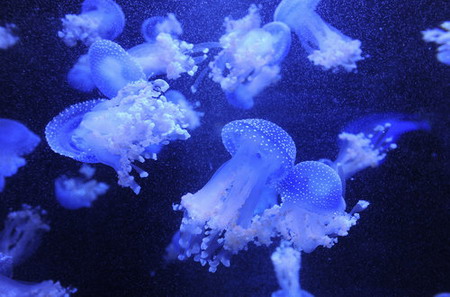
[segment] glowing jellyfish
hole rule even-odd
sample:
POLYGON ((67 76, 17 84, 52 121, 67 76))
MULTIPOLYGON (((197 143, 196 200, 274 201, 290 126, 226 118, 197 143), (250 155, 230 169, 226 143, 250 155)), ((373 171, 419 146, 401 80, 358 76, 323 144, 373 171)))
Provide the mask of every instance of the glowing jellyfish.
POLYGON ((15 35, 13 31, 17 28, 15 24, 6 24, 4 27, 0 25, 0 49, 6 50, 7 49, 15 45, 19 40, 19 38, 15 35))
POLYGON ((50 280, 39 283, 32 283, 14 280, 5 276, 0 275, 0 296, 15 297, 33 297, 69 297, 71 294, 76 292, 77 290, 73 288, 63 288, 59 282, 54 282, 50 280))
POLYGON ((209 263, 210 271, 214 272, 219 264, 230 265, 230 256, 245 247, 247 243, 253 241, 254 237, 248 236, 239 242, 234 242, 232 233, 243 234, 252 223, 252 219, 256 214, 261 198, 270 193, 276 195, 275 191, 267 191, 266 188, 273 188, 277 182, 293 165, 295 159, 296 149, 293 140, 283 129, 271 122, 259 119, 236 120, 224 126, 222 133, 222 140, 225 147, 232 156, 230 160, 223 164, 203 188, 194 194, 187 194, 182 197, 180 205, 176 205, 174 209, 184 211, 184 217, 181 224, 179 234, 175 235, 172 245, 168 250, 178 254, 178 259, 183 260, 192 256, 203 265, 209 263))
POLYGON ((104 39, 113 40, 121 34, 125 25, 125 17, 121 8, 114 0, 85 0, 82 5, 81 14, 77 15, 71 14, 67 14, 62 20, 63 29, 58 32, 58 36, 63 39, 64 43, 68 46, 75 46, 79 41, 89 46, 99 39, 104 39))
POLYGON ((395 141, 403 134, 411 131, 420 130, 429 130, 430 126, 427 122, 414 119, 410 116, 398 114, 381 114, 377 115, 373 115, 363 118, 352 123, 339 135, 340 145, 340 150, 337 159, 333 162, 327 162, 338 171, 343 181, 349 178, 358 172, 369 167, 376 167, 384 162, 387 152, 397 147, 395 141))
POLYGON ((278 22, 274 22, 267 24, 261 28, 261 20, 258 6, 252 5, 247 16, 238 20, 225 19, 226 34, 220 38, 220 44, 223 49, 210 64, 211 71, 210 76, 212 80, 220 84, 222 89, 225 93, 230 104, 238 108, 249 109, 254 105, 253 98, 269 85, 277 81, 280 77, 279 73, 280 69, 279 65, 289 51, 291 41, 290 30, 285 24, 278 22))
POLYGON ((3 255, 11 257, 14 266, 18 265, 24 262, 37 248, 39 246, 42 235, 50 230, 49 226, 42 217, 46 215, 46 212, 38 207, 33 208, 27 205, 23 205, 21 210, 10 212, 4 224, 4 228, 0 233, 0 251, 3 255))
POLYGON ((162 17, 152 17, 144 22, 142 28, 142 34, 146 41, 145 43, 138 45, 128 50, 128 52, 142 68, 148 79, 157 75, 166 75, 168 79, 176 79, 180 77, 182 73, 186 73, 192 77, 197 70, 196 61, 191 55, 194 54, 194 45, 178 39, 178 36, 183 33, 181 25, 173 14, 169 14, 166 18, 162 17))
POLYGON ((0 193, 3 189, 5 184, 5 178, 13 175, 17 173, 18 169, 26 164, 26 160, 21 156, 31 153, 40 142, 40 138, 26 127, 22 124, 16 121, 8 119, 0 119, 0 193))
POLYGON ((95 172, 94 168, 84 164, 80 169, 81 176, 71 178, 65 175, 58 177, 55 181, 55 195, 60 205, 67 209, 71 209, 72 210, 84 207, 90 207, 97 197, 106 193, 110 186, 102 182, 99 182, 92 178, 95 172))
POLYGON ((94 90, 96 86, 93 80, 90 67, 89 57, 87 54, 81 56, 68 73, 67 78, 69 85, 74 88, 81 91, 86 92, 90 92, 94 90))
POLYGON ((440 27, 443 29, 432 29, 426 30, 422 32, 423 40, 427 42, 433 42, 439 45, 437 49, 437 58, 440 62, 445 64, 450 65, 450 20, 441 24, 440 27))
POLYGON ((112 100, 93 100, 71 106, 54 118, 47 126, 45 131, 48 144, 57 153, 85 163, 102 163, 112 167, 117 171, 120 186, 130 187, 137 195, 141 188, 130 174, 133 168, 139 173, 140 177, 147 177, 149 174, 132 163, 136 161, 143 162, 147 159, 156 159, 155 147, 166 145, 175 140, 184 140, 190 137, 187 129, 189 125, 186 121, 186 111, 181 109, 179 105, 169 102, 163 94, 168 88, 168 84, 162 80, 151 82, 141 80, 127 85, 112 100))
POLYGON ((288 25, 297 35, 308 54, 308 59, 316 65, 322 66, 325 70, 336 69, 340 67, 347 71, 351 71, 356 70, 356 63, 364 58, 361 55, 362 52, 360 48, 361 44, 360 40, 354 40, 343 34, 338 30, 323 20, 315 11, 320 0, 283 0, 278 6, 274 15, 274 20, 282 22, 288 25))

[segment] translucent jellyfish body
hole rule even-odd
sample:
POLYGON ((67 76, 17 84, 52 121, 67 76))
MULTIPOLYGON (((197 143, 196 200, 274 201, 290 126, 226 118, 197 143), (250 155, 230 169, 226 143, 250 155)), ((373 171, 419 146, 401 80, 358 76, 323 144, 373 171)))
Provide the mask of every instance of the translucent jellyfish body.
POLYGON ((76 292, 78 290, 71 288, 63 288, 59 282, 55 282, 50 280, 39 283, 31 283, 13 280, 5 276, 0 275, 0 296, 13 297, 69 297, 71 294, 76 292))
POLYGON ((78 209, 84 207, 90 207, 92 203, 96 200, 98 196, 105 194, 109 187, 108 185, 102 182, 99 182, 92 178, 95 172, 94 168, 84 164, 80 170, 82 176, 71 178, 65 175, 58 177, 55 181, 55 195, 60 205, 67 209, 78 209))
POLYGON ((26 160, 22 156, 31 153, 40 142, 40 138, 21 123, 14 120, 6 119, 0 119, 0 193, 3 189, 5 184, 5 178, 16 174, 18 169, 26 164, 26 160))
POLYGON ((440 28, 426 30, 422 32, 423 36, 423 40, 427 42, 433 42, 440 46, 437 49, 437 58, 440 62, 445 64, 450 65, 450 20, 441 24, 440 27, 443 29, 438 29, 440 28))
POLYGON ((152 17, 144 22, 142 28, 142 33, 146 42, 129 49, 128 52, 140 65, 148 78, 158 75, 166 75, 168 79, 176 79, 180 77, 183 72, 193 76, 197 70, 196 62, 191 56, 193 53, 194 45, 178 39, 178 36, 182 34, 182 29, 181 25, 173 14, 170 14, 166 17, 152 17))
POLYGON ((388 151, 397 148, 395 141, 403 134, 411 131, 420 130, 429 130, 430 126, 427 122, 414 119, 406 115, 396 114, 381 114, 379 115, 372 115, 358 120, 352 123, 339 135, 340 149, 337 159, 333 162, 329 162, 338 172, 344 181, 363 169, 370 167, 376 167, 381 164, 384 160, 388 151))
POLYGON ((121 8, 114 0, 85 0, 82 5, 81 14, 77 15, 71 14, 67 14, 62 20, 63 29, 58 32, 58 36, 63 39, 64 43, 68 46, 75 46, 79 41, 87 46, 89 46, 99 39, 105 39, 112 40, 121 34, 125 25, 125 17, 121 8))
POLYGON ((4 228, 0 233, 0 253, 7 256, 11 257, 14 266, 20 264, 28 258, 36 249, 39 246, 42 235, 50 230, 49 225, 43 220, 43 216, 47 213, 38 207, 34 208, 27 205, 23 205, 22 210, 10 212, 4 224, 4 228))
POLYGON ((69 72, 67 76, 67 79, 70 86, 78 90, 85 92, 90 92, 94 90, 96 86, 93 80, 90 67, 89 57, 87 54, 81 56, 74 65, 69 72))
POLYGON ((220 39, 220 44, 223 49, 209 65, 211 69, 210 77, 216 82, 220 84, 222 89, 225 93, 230 104, 238 108, 249 109, 254 105, 253 97, 257 95, 270 84, 276 82, 279 78, 280 69, 279 65, 290 49, 290 29, 282 23, 278 22, 274 22, 267 24, 261 28, 261 22, 258 6, 252 5, 247 16, 238 20, 232 20, 228 18, 225 20, 226 32, 220 39))
POLYGON ((6 24, 4 27, 0 25, 0 49, 4 50, 9 48, 13 46, 17 43, 19 39, 13 32, 16 28, 16 25, 12 24, 6 24))
POLYGON ((149 82, 143 80, 129 84, 119 91, 118 95, 110 100, 94 100, 73 105, 54 118, 46 127, 46 138, 51 148, 57 153, 85 163, 101 163, 113 167, 117 172, 119 179, 118 183, 125 187, 131 187, 136 194, 140 192, 140 187, 129 173, 134 168, 142 178, 149 175, 132 163, 136 161, 143 162, 147 159, 156 159, 155 146, 165 145, 174 140, 184 140, 191 136, 186 130, 190 126, 186 121, 186 112, 178 105, 168 101, 162 92, 167 91, 168 85, 164 80, 149 82))
POLYGON ((244 242, 235 243, 227 237, 239 226, 239 230, 249 227, 262 196, 265 200, 267 193, 276 193, 265 189, 274 187, 278 180, 292 167, 296 152, 295 145, 291 138, 283 129, 268 121, 256 119, 234 121, 224 126, 222 133, 222 140, 225 147, 233 157, 221 166, 207 184, 200 190, 194 194, 187 194, 182 197, 180 205, 175 206, 175 210, 184 210, 184 217, 181 224, 179 233, 174 238, 171 250, 178 250, 178 258, 182 260, 192 256, 203 265, 209 263, 210 271, 214 272, 220 263, 229 266, 231 254, 236 253, 254 239, 251 236, 244 242))
POLYGON ((325 70, 341 68, 347 71, 352 71, 357 69, 356 63, 364 58, 361 55, 362 52, 360 48, 361 44, 360 40, 353 40, 325 22, 315 11, 316 7, 321 0, 283 0, 278 6, 274 15, 274 20, 283 22, 289 26, 297 35, 308 54, 308 59, 316 65, 322 66, 325 70))

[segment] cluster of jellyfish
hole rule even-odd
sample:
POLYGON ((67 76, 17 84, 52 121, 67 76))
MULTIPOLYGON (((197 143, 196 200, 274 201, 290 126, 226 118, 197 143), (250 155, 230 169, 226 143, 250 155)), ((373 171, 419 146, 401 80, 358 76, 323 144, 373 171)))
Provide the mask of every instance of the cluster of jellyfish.
MULTIPOLYGON (((135 177, 146 178, 149 174, 135 164, 157 159, 158 153, 173 141, 189 139, 192 130, 200 126, 203 113, 197 110, 198 104, 189 101, 185 95, 175 90, 170 90, 168 81, 177 79, 184 75, 194 77, 191 92, 197 92, 206 76, 219 85, 228 101, 235 108, 250 109, 254 104, 254 98, 269 86, 281 79, 280 71, 283 60, 291 48, 291 30, 299 38, 309 61, 325 70, 353 72, 362 58, 361 41, 350 38, 323 20, 315 10, 320 0, 282 0, 275 11, 272 23, 262 24, 258 6, 251 5, 246 16, 240 19, 224 18, 225 32, 218 41, 207 41, 195 45, 181 39, 183 27, 174 14, 152 17, 143 22, 141 31, 146 42, 127 49, 112 41, 121 34, 125 25, 125 16, 120 6, 112 0, 84 0, 80 14, 68 14, 62 20, 62 28, 57 34, 67 46, 85 45, 87 54, 81 55, 67 75, 67 82, 74 88, 87 93, 97 89, 105 96, 70 106, 50 120, 45 130, 46 142, 54 152, 83 163, 78 173, 62 175, 55 180, 55 197, 62 207, 73 210, 92 206, 98 196, 105 195, 111 186, 93 179, 96 169, 87 164, 101 163, 113 168, 117 174, 119 185, 139 194, 142 189, 135 177)), ((166 250, 168 259, 186 260, 191 258, 215 272, 220 265, 230 267, 232 256, 248 248, 249 243, 268 246, 279 243, 271 257, 280 287, 272 296, 313 296, 300 288, 301 253, 310 253, 320 246, 330 248, 356 224, 369 202, 361 200, 348 209, 345 197, 346 181, 362 170, 382 164, 400 136, 410 131, 431 129, 426 121, 402 114, 381 114, 366 117, 349 124, 338 136, 340 151, 336 158, 304 161, 296 164, 296 145, 290 135, 275 123, 262 119, 245 119, 232 121, 224 126, 221 134, 223 145, 231 156, 201 189, 184 195, 173 209, 184 213, 180 226, 166 250)), ((22 210, 10 212, 0 235, 0 296, 68 296, 77 290, 52 281, 33 284, 26 284, 12 279, 13 268, 27 259, 38 246, 43 234, 50 230, 43 210, 24 205, 22 210)), ((25 155, 30 154, 40 142, 40 137, 15 120, 0 118, 0 193, 5 187, 5 181, 26 164, 25 155)), ((450 65, 450 24, 446 22, 438 29, 423 31, 423 40, 439 44, 437 60, 450 65)), ((0 48, 5 49, 19 41, 13 33, 15 25, 0 26, 0 48)))

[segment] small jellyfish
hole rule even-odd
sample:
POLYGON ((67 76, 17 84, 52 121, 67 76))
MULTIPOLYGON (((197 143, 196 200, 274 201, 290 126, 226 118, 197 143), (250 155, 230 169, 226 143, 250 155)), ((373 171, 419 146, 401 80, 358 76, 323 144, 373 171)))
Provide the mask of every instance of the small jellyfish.
POLYGON ((54 118, 47 126, 45 131, 48 144, 57 153, 85 163, 102 163, 112 167, 117 171, 120 186, 129 187, 138 195, 140 188, 130 173, 133 169, 137 171, 140 177, 147 177, 148 173, 132 163, 136 161, 143 163, 147 159, 156 159, 155 147, 166 145, 175 140, 184 140, 191 137, 187 130, 189 126, 186 120, 186 111, 176 104, 167 100, 163 94, 168 88, 168 84, 162 80, 151 82, 141 80, 129 84, 120 90, 117 96, 110 100, 93 100, 71 106, 54 118))
POLYGON ((344 181, 363 169, 370 167, 376 167, 384 162, 387 152, 397 147, 395 141, 403 134, 411 131, 420 130, 428 131, 431 128, 427 122, 414 119, 407 115, 395 114, 381 114, 377 115, 373 115, 363 118, 352 123, 339 135, 340 149, 337 159, 333 162, 327 162, 337 170, 340 175, 342 180, 344 181))
POLYGON ((90 92, 94 90, 96 86, 93 80, 90 66, 89 57, 87 54, 80 57, 68 73, 67 78, 69 85, 75 89, 84 92, 90 92))
POLYGON ((118 44, 108 40, 99 40, 92 45, 89 50, 89 59, 92 79, 99 90, 109 98, 115 97, 120 89, 124 87, 128 84, 145 78, 145 76, 140 65, 118 44))
POLYGON ((186 121, 189 125, 189 129, 193 130, 200 126, 201 122, 200 123, 201 118, 204 114, 203 112, 199 112, 195 110, 193 105, 189 102, 188 102, 186 98, 181 92, 174 90, 169 90, 164 94, 168 101, 172 102, 180 106, 180 108, 185 110, 186 117, 186 121))
POLYGON ((220 42, 222 50, 209 65, 211 69, 210 76, 214 82, 219 83, 227 98, 230 104, 238 108, 247 109, 252 108, 254 103, 253 98, 268 86, 277 81, 280 77, 279 73, 280 69, 279 65, 287 54, 290 48, 291 39, 290 30, 286 25, 280 22, 273 22, 261 27, 261 19, 259 13, 259 9, 256 5, 252 5, 249 9, 249 14, 240 20, 225 19, 226 34, 220 38, 220 42))
POLYGON ((447 65, 450 65, 450 21, 446 21, 439 26, 443 29, 432 29, 426 30, 422 32, 423 40, 427 42, 433 42, 439 45, 437 49, 437 53, 436 58, 437 56, 438 61, 447 65))
POLYGON ((211 273, 215 271, 220 263, 226 266, 230 266, 230 256, 245 247, 247 243, 253 241, 254 236, 243 236, 238 242, 233 240, 235 231, 240 234, 247 232, 247 228, 251 226, 254 215, 261 211, 259 207, 261 197, 266 201, 275 199, 266 199, 270 192, 276 197, 275 191, 267 191, 266 188, 274 188, 279 179, 283 177, 292 166, 295 159, 296 151, 295 145, 292 139, 283 129, 271 122, 259 119, 248 119, 230 122, 222 130, 222 140, 225 147, 232 156, 230 160, 223 164, 204 187, 194 194, 188 193, 182 197, 180 205, 173 206, 175 210, 183 210, 184 214, 179 233, 175 238, 168 250, 178 252, 178 259, 183 260, 191 256, 203 265, 209 263, 211 273))
POLYGON ((174 14, 170 13, 165 17, 159 16, 151 17, 145 20, 142 25, 141 29, 141 33, 144 38, 147 42, 151 42, 155 41, 157 36, 161 33, 171 34, 175 39, 182 34, 183 30, 181 25, 174 14))
POLYGON ((67 14, 62 20, 63 29, 58 32, 58 36, 63 39, 64 43, 68 46, 72 47, 76 45, 79 41, 87 46, 89 46, 99 39, 104 39, 113 40, 121 34, 125 25, 125 16, 120 6, 114 0, 86 0, 82 3, 81 14, 77 15, 71 14, 67 14))
POLYGON ((84 207, 91 207, 92 203, 96 200, 98 196, 105 194, 109 187, 108 185, 102 182, 99 182, 92 178, 95 172, 95 168, 87 165, 83 164, 79 171, 82 176, 71 178, 65 175, 58 177, 55 181, 55 195, 60 205, 67 209, 75 210, 84 207))
POLYGON ((5 182, 5 178, 16 174, 18 169, 26 164, 26 160, 21 156, 31 153, 40 142, 40 138, 26 127, 22 124, 14 120, 0 118, 0 193, 4 188, 5 182))
POLYGON ((178 36, 182 34, 182 30, 181 25, 173 14, 168 14, 167 18, 161 17, 153 17, 145 21, 142 27, 142 33, 146 41, 145 43, 135 46, 127 51, 138 63, 142 68, 148 79, 157 75, 166 75, 168 79, 176 79, 180 77, 182 73, 186 73, 192 77, 198 69, 197 62, 191 55, 195 53, 194 49, 194 45, 178 39, 178 36))
POLYGON ((10 212, 7 217, 4 224, 4 228, 0 233, 0 253, 11 257, 14 266, 21 264, 32 255, 39 245, 42 235, 50 230, 49 226, 42 217, 46 215, 46 212, 38 207, 34 208, 28 205, 23 205, 22 210, 18 211, 10 212))
POLYGON ((16 30, 16 25, 14 24, 6 24, 4 27, 0 25, 0 49, 6 50, 7 49, 15 45, 19 40, 19 38, 14 34, 14 30, 16 30))
POLYGON ((278 6, 275 11, 274 20, 282 22, 288 25, 298 36, 302 45, 308 54, 308 59, 316 65, 321 66, 325 70, 341 68, 349 72, 357 69, 356 63, 364 58, 361 55, 362 52, 360 48, 361 44, 360 40, 354 40, 343 34, 338 30, 323 20, 315 11, 320 0, 283 0, 278 6))
POLYGON ((311 252, 319 245, 327 247, 333 246, 337 241, 337 236, 346 236, 351 226, 355 225, 359 217, 357 213, 345 214, 345 202, 343 198, 343 186, 339 176, 335 170, 321 162, 317 161, 307 161, 297 164, 281 182, 277 185, 282 201, 276 226, 278 232, 284 240, 288 241, 297 249, 307 252, 311 252))
POLYGON ((32 283, 14 280, 6 276, 0 275, 0 296, 15 297, 70 297, 71 294, 76 292, 78 290, 70 287, 66 288, 62 287, 60 283, 49 280, 38 283, 32 283))
POLYGON ((313 297, 313 295, 308 292, 301 289, 300 282, 301 257, 301 253, 290 246, 290 244, 286 242, 282 242, 276 250, 271 256, 272 263, 273 263, 278 282, 281 288, 281 289, 271 294, 272 297, 313 297))

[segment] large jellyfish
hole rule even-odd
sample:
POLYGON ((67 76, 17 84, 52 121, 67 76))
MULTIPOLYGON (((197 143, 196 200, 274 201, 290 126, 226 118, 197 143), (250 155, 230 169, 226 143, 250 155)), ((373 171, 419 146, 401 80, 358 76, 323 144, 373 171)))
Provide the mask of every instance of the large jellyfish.
POLYGON ((182 197, 180 205, 173 206, 175 210, 183 210, 184 214, 179 233, 175 235, 172 243, 168 250, 172 254, 178 254, 178 259, 183 260, 192 256, 203 265, 208 263, 213 273, 221 263, 229 267, 231 255, 246 247, 247 243, 253 241, 253 237, 249 236, 239 242, 233 242, 232 232, 244 233, 251 224, 262 197, 266 200, 269 192, 276 196, 275 191, 268 191, 267 188, 274 188, 279 179, 283 177, 292 166, 295 159, 296 151, 295 145, 292 139, 283 129, 271 122, 259 119, 245 119, 231 122, 223 127, 222 134, 222 140, 225 147, 232 156, 230 160, 223 164, 203 188, 194 194, 187 194, 182 197))
POLYGON ((225 93, 230 104, 236 107, 244 109, 249 109, 254 105, 253 98, 269 85, 277 81, 280 77, 279 73, 280 69, 279 65, 289 51, 291 42, 290 29, 282 23, 278 22, 274 22, 267 24, 261 28, 261 19, 259 13, 259 9, 256 5, 252 5, 247 16, 239 20, 225 19, 226 34, 220 38, 220 44, 223 49, 209 65, 211 69, 210 77, 216 82, 220 84, 222 89, 225 93))
POLYGON ((24 261, 34 252, 39 245, 42 235, 50 230, 49 226, 42 217, 46 215, 46 212, 38 207, 34 208, 28 205, 23 205, 22 210, 10 212, 4 224, 4 228, 0 233, 0 254, 11 257, 14 266, 21 264, 24 261))
POLYGON ((286 242, 282 242, 281 244, 271 256, 272 263, 273 263, 278 282, 281 288, 281 289, 273 293, 271 297, 314 297, 310 293, 301 289, 300 282, 301 255, 302 253, 293 248, 286 242))
POLYGON ((450 21, 446 21, 439 26, 443 29, 438 29, 438 28, 426 30, 422 32, 423 36, 423 40, 427 42, 433 42, 439 45, 437 49, 437 58, 440 62, 445 64, 450 65, 450 21))
POLYGON ((0 25, 0 49, 4 50, 9 48, 13 46, 18 42, 19 38, 14 34, 14 30, 16 29, 16 25, 14 24, 6 24, 4 27, 0 25))
POLYGON ((106 193, 110 186, 102 182, 92 179, 96 169, 86 164, 83 164, 79 171, 82 176, 71 178, 65 175, 58 177, 55 181, 55 195, 60 205, 67 209, 71 209, 72 210, 84 207, 90 207, 97 197, 106 193))
POLYGON ((168 84, 162 80, 151 82, 142 80, 130 83, 120 90, 117 96, 110 100, 93 100, 73 105, 54 118, 46 127, 46 138, 51 148, 57 153, 85 163, 101 163, 113 167, 117 172, 119 179, 118 183, 125 187, 131 187, 137 195, 141 189, 130 174, 131 170, 135 169, 141 177, 145 177, 149 174, 132 163, 136 161, 143 162, 147 159, 156 159, 156 155, 153 149, 159 145, 167 145, 171 141, 179 139, 184 140, 191 137, 186 129, 190 126, 186 119, 186 111, 178 105, 168 101, 162 93, 168 89, 168 84))
POLYGON ((82 5, 81 14, 77 15, 71 14, 67 14, 62 20, 63 29, 58 32, 58 36, 63 39, 64 43, 68 46, 75 46, 79 41, 87 46, 89 46, 99 39, 105 39, 112 40, 121 34, 125 25, 125 17, 121 8, 114 0, 85 0, 82 5))
POLYGON ((9 297, 69 297, 71 294, 76 292, 77 290, 73 288, 66 288, 62 287, 60 283, 49 280, 38 283, 31 283, 14 280, 5 276, 0 275, 0 296, 9 297))
POLYGON ((337 170, 343 181, 344 181, 363 169, 370 167, 376 167, 384 162, 387 152, 397 147, 395 141, 403 134, 411 131, 420 130, 430 130, 429 122, 414 119, 410 116, 398 114, 380 114, 378 115, 371 115, 358 120, 347 126, 339 136, 340 144, 340 150, 337 159, 333 162, 327 160, 323 160, 337 170))
POLYGON ((361 44, 360 40, 354 40, 343 34, 338 30, 323 20, 315 11, 320 0, 283 0, 278 6, 274 15, 274 20, 283 22, 289 26, 297 35, 308 54, 308 59, 316 65, 322 66, 325 70, 336 69, 340 67, 347 71, 351 71, 356 70, 356 63, 364 58, 361 55, 362 52, 360 48, 361 44))
POLYGON ((142 26, 142 33, 146 42, 129 49, 128 52, 142 67, 144 72, 148 78, 158 75, 165 74, 168 79, 176 79, 180 77, 182 73, 186 73, 192 77, 197 70, 196 60, 190 55, 194 53, 194 45, 178 39, 178 36, 183 33, 181 25, 173 14, 168 14, 168 17, 153 17, 146 20, 142 26))
POLYGON ((31 153, 40 142, 40 138, 21 123, 14 120, 0 118, 0 193, 3 189, 5 184, 5 178, 16 174, 18 169, 26 164, 26 160, 21 156, 31 153))

